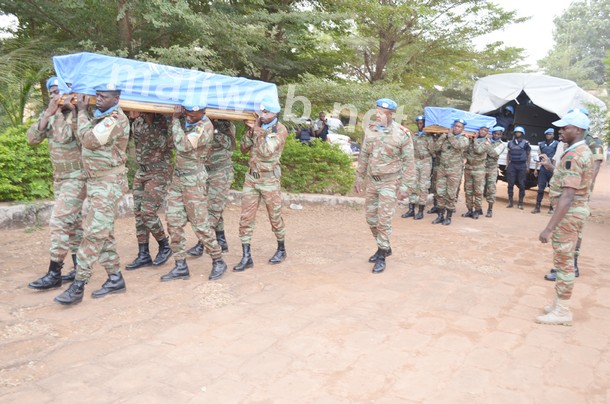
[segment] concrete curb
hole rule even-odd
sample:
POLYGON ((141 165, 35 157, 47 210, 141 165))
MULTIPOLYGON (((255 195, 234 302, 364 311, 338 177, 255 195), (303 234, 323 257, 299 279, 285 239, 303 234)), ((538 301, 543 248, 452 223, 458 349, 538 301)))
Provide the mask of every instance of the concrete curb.
MULTIPOLYGON (((39 201, 37 202, 0 206, 0 230, 24 228, 40 226, 48 226, 54 204, 54 201, 39 201)), ((334 195, 312 194, 293 194, 283 193, 282 197, 284 205, 301 204, 323 204, 331 206, 341 206, 360 207, 364 205, 364 198, 358 197, 350 197, 334 195)), ((131 215, 133 214, 133 198, 130 192, 124 196, 118 208, 120 217, 131 215)), ((241 191, 230 190, 229 195, 229 203, 240 204, 242 195, 241 191)), ((88 209, 87 203, 85 203, 84 212, 88 209)))

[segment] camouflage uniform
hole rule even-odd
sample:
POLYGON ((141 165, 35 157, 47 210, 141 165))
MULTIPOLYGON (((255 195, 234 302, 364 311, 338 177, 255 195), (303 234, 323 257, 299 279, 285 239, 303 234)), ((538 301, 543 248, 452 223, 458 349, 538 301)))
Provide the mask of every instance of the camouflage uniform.
POLYGON ((591 151, 584 141, 580 141, 571 146, 564 152, 560 162, 555 169, 550 185, 550 196, 552 205, 557 207, 557 202, 562 193, 564 188, 572 188, 576 190, 572 204, 564 217, 552 231, 552 241, 554 266, 557 271, 555 288, 557 296, 560 300, 567 300, 571 297, 574 281, 574 255, 578 237, 582 230, 585 221, 590 213, 588 205, 591 190, 593 173, 592 168, 593 161, 591 151))
POLYGON ((45 131, 38 131, 38 122, 31 125, 27 132, 27 139, 30 144, 38 144, 47 138, 50 152, 50 158, 54 168, 54 194, 56 199, 49 224, 51 241, 50 248, 51 261, 58 262, 63 262, 68 252, 76 254, 82 239, 82 207, 86 194, 85 182, 86 178, 81 159, 81 146, 76 137, 76 120, 73 113, 69 111, 65 112, 59 110, 49 120, 45 131))
POLYGON ((208 208, 207 204, 206 181, 208 176, 203 163, 203 157, 207 153, 213 134, 213 126, 205 116, 202 120, 184 130, 179 119, 173 119, 171 129, 176 150, 176 160, 172 180, 167 197, 167 223, 171 241, 171 247, 176 261, 186 259, 186 242, 184 234, 184 227, 189 220, 195 233, 204 246, 207 253, 214 259, 221 258, 221 250, 213 231, 207 223, 208 208))
POLYGON ((413 149, 414 149, 415 167, 416 176, 414 192, 410 194, 409 203, 417 205, 425 205, 427 197, 431 187, 432 158, 433 156, 434 141, 433 136, 424 132, 421 132, 412 137, 413 149))
POLYGON ((437 188, 437 195, 439 208, 454 212, 456 208, 457 195, 464 167, 464 162, 463 153, 468 146, 468 139, 462 135, 442 134, 438 139, 435 145, 435 149, 439 155, 438 161, 437 188))
POLYGON ((139 244, 147 244, 151 233, 158 242, 165 238, 165 231, 157 213, 163 203, 171 177, 170 159, 173 143, 168 134, 168 126, 167 117, 156 115, 154 121, 150 125, 142 115, 136 118, 132 125, 132 134, 136 150, 136 160, 139 165, 133 181, 133 193, 137 240, 139 244))
POLYGON ((118 105, 97 116, 90 118, 86 111, 78 111, 78 138, 82 146, 82 161, 88 179, 86 184, 89 207, 88 213, 85 219, 83 240, 77 254, 78 266, 76 280, 87 283, 91 276, 94 263, 99 261, 109 275, 120 273, 120 266, 119 257, 116 251, 116 242, 114 236, 114 222, 119 201, 127 189, 126 166, 127 155, 126 151, 129 138, 130 127, 128 119, 118 105))
POLYGON ((477 137, 479 138, 469 140, 469 144, 466 150, 465 155, 466 161, 464 175, 464 190, 467 209, 470 211, 478 211, 482 210, 482 200, 485 183, 485 168, 486 158, 491 145, 486 137, 477 137))
POLYGON ((241 145, 242 152, 251 152, 248 164, 249 169, 245 177, 242 196, 241 213, 239 228, 239 234, 242 244, 246 245, 250 244, 255 224, 256 215, 261 199, 265 202, 272 229, 278 242, 283 242, 285 238, 285 227, 281 212, 282 201, 280 180, 281 176, 280 159, 287 137, 287 129, 277 119, 266 127, 264 136, 256 135, 251 131, 242 138, 241 145))
POLYGON ((391 221, 396 209, 397 195, 397 188, 408 193, 414 192, 416 172, 414 158, 413 142, 410 136, 400 128, 399 123, 393 122, 390 127, 371 126, 366 130, 363 145, 359 157, 357 172, 357 180, 366 183, 365 201, 367 222, 380 250, 386 251, 390 249, 390 237, 392 229, 391 221))
POLYGON ((488 203, 492 206, 495 202, 496 194, 496 188, 498 173, 498 159, 504 150, 506 146, 501 140, 495 141, 495 143, 492 139, 492 143, 487 152, 487 157, 485 163, 485 182, 484 195, 488 203))

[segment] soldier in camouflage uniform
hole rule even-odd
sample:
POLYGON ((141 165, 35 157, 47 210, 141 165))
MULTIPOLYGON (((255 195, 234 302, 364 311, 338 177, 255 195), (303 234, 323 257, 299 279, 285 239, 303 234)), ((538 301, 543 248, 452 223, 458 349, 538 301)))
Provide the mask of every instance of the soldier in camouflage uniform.
POLYGON ((176 161, 171 184, 167 197, 167 221, 171 242, 171 246, 175 260, 175 267, 167 274, 161 277, 161 281, 169 281, 177 279, 188 279, 190 274, 186 261, 186 242, 184 234, 184 227, 188 221, 207 252, 213 260, 212 269, 208 279, 213 280, 219 279, 225 272, 228 267, 222 258, 222 251, 207 220, 208 208, 206 182, 208 176, 203 161, 211 146, 213 135, 213 127, 210 121, 205 115, 206 106, 192 101, 186 101, 180 106, 176 106, 172 117, 171 130, 176 150, 176 161), (185 124, 184 130, 179 118, 185 114, 185 124))
POLYGON ((493 215, 493 206, 495 202, 496 194, 496 188, 498 173, 498 159, 504 150, 506 146, 502 141, 502 137, 504 132, 504 128, 500 126, 492 127, 492 135, 490 139, 491 145, 488 150, 485 165, 485 181, 484 196, 488 203, 488 209, 485 217, 491 218, 493 215))
POLYGON ((431 183, 432 161, 434 146, 434 141, 433 136, 423 131, 425 125, 425 119, 423 115, 418 115, 415 120, 418 127, 418 132, 416 136, 412 137, 414 151, 416 175, 415 188, 414 192, 409 195, 409 210, 401 216, 404 218, 413 217, 416 221, 423 218, 424 214, 424 210, 431 183), (418 212, 415 214, 415 205, 418 205, 418 212))
POLYGON ((463 119, 458 119, 454 121, 450 134, 441 134, 435 144, 435 151, 439 154, 438 163, 437 188, 439 209, 437 218, 431 223, 438 224, 451 225, 452 216, 456 208, 457 196, 464 166, 464 161, 463 154, 469 144, 469 140, 463 134, 466 123, 463 119), (445 218, 445 211, 447 215, 445 218))
POLYGON ((90 279, 94 264, 99 261, 109 275, 102 288, 92 293, 92 297, 97 298, 113 293, 125 292, 126 288, 120 269, 119 257, 116 251, 116 242, 114 236, 114 224, 118 203, 127 189, 126 166, 127 155, 126 150, 129 137, 129 120, 119 106, 120 91, 112 83, 96 88, 96 110, 93 119, 88 115, 88 96, 82 95, 77 96, 78 120, 78 129, 77 136, 82 146, 82 161, 87 178, 86 186, 89 209, 83 225, 84 230, 83 239, 78 251, 77 258, 78 266, 75 280, 65 292, 54 299, 60 304, 74 304, 82 301, 85 285, 90 279))
POLYGON ((281 108, 278 102, 270 98, 266 98, 261 101, 259 119, 256 123, 245 122, 250 128, 241 141, 240 148, 243 154, 250 153, 248 165, 243 188, 239 232, 243 253, 241 261, 234 267, 234 271, 240 272, 254 266, 251 254, 251 240, 254 228, 257 211, 261 200, 265 203, 270 222, 278 244, 276 252, 268 262, 272 264, 278 264, 284 261, 287 256, 285 245, 285 227, 281 212, 282 201, 281 194, 281 175, 280 160, 287 136, 287 131, 284 125, 279 122, 277 118, 281 108))
POLYGON ((139 249, 136 259, 125 266, 127 270, 132 270, 142 267, 152 265, 158 266, 166 263, 172 253, 167 236, 157 212, 161 207, 165 198, 171 175, 170 161, 173 142, 168 133, 168 122, 164 115, 148 113, 141 114, 135 113, 136 117, 132 125, 132 135, 135 147, 136 160, 139 166, 135 174, 133 182, 133 193, 136 233, 139 249), (149 250, 149 237, 151 233, 159 245, 158 253, 153 262, 149 250))
MULTIPOLYGON (((214 134, 211 147, 208 153, 205 157, 204 162, 208 176, 207 184, 208 200, 208 218, 209 226, 215 230, 217 240, 220 245, 223 252, 228 252, 228 246, 224 230, 224 222, 222 214, 229 198, 229 191, 233 181, 234 171, 232 156, 236 144, 235 137, 235 128, 234 124, 226 120, 211 120, 214 127, 214 134)), ((200 241, 186 253, 192 256, 201 256, 203 252, 203 246, 200 241)))
POLYGON ((392 231, 391 221, 396 209, 397 199, 403 200, 415 189, 415 164, 412 138, 392 119, 398 105, 391 99, 384 98, 376 101, 376 121, 366 129, 362 148, 359 157, 355 187, 356 192, 361 193, 366 184, 366 220, 377 243, 378 248, 374 255, 369 258, 369 262, 374 262, 372 273, 382 273, 386 267, 385 258, 392 253, 389 239, 392 231))
POLYGON ((552 124, 559 127, 560 134, 569 147, 565 150, 558 165, 554 167, 548 158, 543 154, 541 163, 546 169, 554 171, 550 186, 550 197, 555 210, 545 229, 540 233, 539 238, 542 243, 547 243, 551 239, 553 250, 553 259, 557 277, 555 284, 556 297, 554 303, 544 308, 546 314, 537 317, 536 321, 543 324, 571 325, 572 317, 569 307, 569 301, 571 297, 575 278, 574 269, 574 256, 576 244, 583 227, 585 221, 590 214, 588 203, 593 182, 593 159, 591 151, 584 141, 584 134, 589 126, 589 118, 580 111, 573 111, 552 124))
POLYGON ((470 138, 468 147, 465 153, 466 162, 464 173, 464 188, 467 211, 461 217, 470 217, 477 220, 482 213, 482 201, 485 183, 485 165, 487 156, 491 143, 487 138, 489 128, 485 127, 480 127, 477 138, 470 138))
POLYGON ((43 290, 60 287, 63 281, 70 281, 74 279, 75 271, 62 277, 61 272, 67 252, 72 251, 72 259, 76 268, 76 253, 82 239, 82 206, 86 195, 85 182, 85 175, 81 161, 81 147, 75 135, 74 127, 76 123, 75 108, 69 101, 60 107, 59 81, 55 76, 47 80, 47 88, 51 97, 48 107, 41 116, 40 120, 29 128, 27 132, 28 142, 33 145, 41 143, 44 139, 48 139, 51 160, 54 170, 54 194, 56 199, 49 225, 51 242, 50 249, 50 262, 47 274, 32 282, 27 286, 33 289, 43 290))

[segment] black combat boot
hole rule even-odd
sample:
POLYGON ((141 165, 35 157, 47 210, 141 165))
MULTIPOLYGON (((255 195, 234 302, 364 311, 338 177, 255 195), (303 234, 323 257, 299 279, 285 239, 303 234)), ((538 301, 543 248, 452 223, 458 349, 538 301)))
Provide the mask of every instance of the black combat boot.
POLYGON ((523 200, 521 199, 519 199, 518 204, 518 209, 523 210, 524 206, 523 204, 523 200))
POLYGON ((227 253, 229 250, 228 244, 225 236, 225 232, 223 231, 216 231, 216 237, 217 241, 221 248, 223 253, 227 253))
POLYGON ((198 241, 197 244, 187 251, 187 254, 191 256, 198 257, 202 256, 204 249, 202 244, 201 241, 198 241))
POLYGON ((549 206, 548 214, 553 214, 554 210, 553 206, 549 206))
POLYGON ((251 255, 251 249, 250 244, 242 244, 242 248, 243 254, 241 261, 233 268, 233 271, 237 272, 241 272, 248 268, 252 268, 253 266, 253 261, 251 255))
POLYGON ((469 208, 467 212, 462 214, 461 216, 464 217, 468 217, 472 218, 473 216, 473 210, 469 208))
POLYGON ((441 224, 446 226, 451 224, 451 222, 453 211, 451 210, 447 210, 447 214, 445 218, 441 224))
POLYGON ((509 197, 508 202, 507 208, 513 208, 513 198, 511 197, 509 197))
POLYGON ((121 272, 117 272, 119 273, 109 274, 107 279, 99 290, 92 292, 92 298, 99 298, 111 294, 118 293, 122 293, 126 291, 126 286, 123 278, 121 272))
POLYGON ((445 210, 444 208, 440 208, 438 211, 438 215, 436 219, 433 220, 432 224, 438 224, 443 222, 445 218, 444 217, 445 210))
POLYGON ((161 276, 160 280, 163 282, 179 279, 186 280, 190 278, 190 273, 185 259, 175 260, 175 266, 170 272, 165 275, 161 276))
POLYGON ((40 290, 46 290, 56 288, 62 286, 62 281, 61 270, 63 266, 63 262, 50 261, 48 271, 45 275, 34 281, 28 284, 29 288, 40 290))
POLYGON ((218 279, 225 273, 227 269, 227 265, 226 264, 222 258, 217 258, 219 259, 213 259, 213 263, 212 270, 209 276, 209 280, 214 280, 218 279))
POLYGON ((153 266, 157 266, 165 264, 171 256, 172 252, 168 238, 164 237, 163 239, 158 241, 159 249, 157 254, 155 258, 152 263, 153 266))
MULTIPOLYGON (((371 263, 377 262, 376 261, 380 253, 381 249, 378 248, 374 255, 371 256, 368 261, 371 263)), ((391 246, 385 253, 385 257, 388 257, 392 255, 392 251, 391 246)))
POLYGON ((54 301, 64 305, 70 305, 79 303, 82 301, 84 293, 85 283, 84 281, 75 280, 69 287, 68 289, 58 296, 54 298, 54 301))
POLYGON ((71 282, 75 280, 76 273, 77 267, 77 254, 72 254, 73 268, 67 275, 62 275, 62 281, 65 282, 71 282))
POLYGON ((556 281, 556 269, 552 268, 549 273, 544 276, 544 279, 548 281, 552 281, 552 282, 556 281))
POLYGON ((540 209, 541 205, 539 202, 537 202, 534 209, 533 209, 531 213, 534 214, 540 213, 540 209))
POLYGON ((414 220, 419 220, 423 219, 424 215, 424 211, 425 205, 418 205, 418 211, 416 215, 415 213, 414 220))
POLYGON ((489 203, 488 205, 488 209, 486 215, 487 218, 489 218, 493 217, 493 203, 489 203))
POLYGON ((415 216, 414 207, 415 209, 415 204, 409 203, 409 207, 407 212, 404 213, 400 216, 403 218, 408 218, 413 217, 415 216))
POLYGON ((386 267, 385 259, 387 255, 387 250, 379 249, 379 252, 376 260, 372 270, 373 273, 380 273, 384 271, 386 267))
POLYGON ((473 209, 472 218, 476 220, 477 220, 482 213, 479 209, 475 209, 474 211, 473 209))
POLYGON ((278 264, 282 262, 286 259, 287 255, 285 248, 285 246, 284 241, 278 241, 278 246, 276 251, 272 258, 270 258, 268 262, 273 265, 278 264))
POLYGON ((437 201, 435 197, 433 200, 433 207, 426 213, 431 214, 438 213, 439 211, 439 209, 437 205, 437 201))
POLYGON ((141 267, 148 266, 152 265, 153 262, 149 250, 149 244, 147 243, 138 244, 139 248, 138 255, 134 261, 126 265, 126 270, 134 270, 141 267))

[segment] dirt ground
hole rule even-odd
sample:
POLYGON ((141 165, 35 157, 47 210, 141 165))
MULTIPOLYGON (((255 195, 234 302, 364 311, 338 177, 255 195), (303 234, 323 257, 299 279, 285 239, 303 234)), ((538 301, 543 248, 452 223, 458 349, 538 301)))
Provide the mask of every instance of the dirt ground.
MULTIPOLYGON (((606 271, 610 233, 610 167, 603 165, 592 201, 593 214, 585 229, 580 265, 582 273, 576 284, 573 301, 574 327, 537 325, 533 320, 553 295, 553 284, 542 279, 551 266, 552 248, 536 241, 550 216, 530 214, 536 191, 528 191, 526 210, 506 209, 506 187, 501 184, 494 218, 474 220, 458 217, 465 210, 462 196, 457 216, 451 226, 432 225, 432 214, 419 221, 401 219, 398 212, 394 221, 393 250, 385 273, 373 276, 367 258, 376 248, 365 222, 363 209, 306 205, 303 210, 286 209, 288 260, 277 267, 266 264, 276 246, 264 213, 261 209, 253 243, 254 268, 243 273, 228 272, 217 282, 206 280, 212 264, 210 258, 189 259, 191 280, 160 283, 158 278, 172 266, 125 271, 128 293, 93 300, 89 294, 105 281, 105 273, 97 267, 82 304, 66 308, 52 301, 64 288, 40 293, 27 288, 27 283, 45 272, 48 265, 48 229, 2 231, 0 266, 0 403, 84 402, 159 403, 273 403, 277 402, 374 403, 610 403, 610 274, 606 271)), ((135 257, 136 245, 133 217, 119 219, 116 232, 123 264, 135 257)), ((225 258, 232 267, 242 255, 237 234, 239 206, 232 205, 225 212, 230 250, 225 258)))

